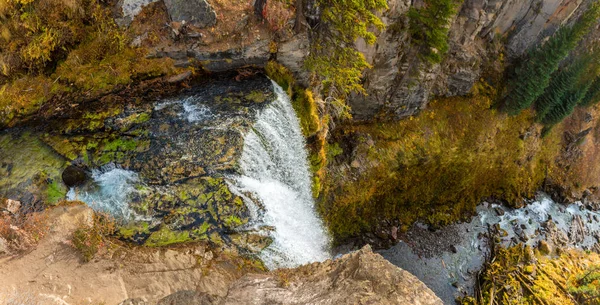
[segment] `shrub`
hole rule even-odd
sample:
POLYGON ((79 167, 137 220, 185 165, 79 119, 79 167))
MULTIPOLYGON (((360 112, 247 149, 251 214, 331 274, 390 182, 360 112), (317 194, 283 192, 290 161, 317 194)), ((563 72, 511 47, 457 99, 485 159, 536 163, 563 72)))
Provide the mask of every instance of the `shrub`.
POLYGON ((108 215, 95 212, 93 217, 91 225, 87 224, 83 224, 73 233, 72 242, 73 246, 81 253, 84 262, 89 262, 98 254, 108 251, 111 247, 115 245, 110 238, 110 236, 114 235, 117 230, 115 221, 108 215))
POLYGON ((580 104, 583 106, 589 106, 597 103, 600 99, 599 92, 600 94, 600 77, 596 77, 590 85, 590 86, 584 97, 581 101, 580 104))
POLYGON ((597 304, 600 300, 600 266, 593 266, 580 273, 571 280, 568 284, 568 292, 574 296, 580 304, 597 304))

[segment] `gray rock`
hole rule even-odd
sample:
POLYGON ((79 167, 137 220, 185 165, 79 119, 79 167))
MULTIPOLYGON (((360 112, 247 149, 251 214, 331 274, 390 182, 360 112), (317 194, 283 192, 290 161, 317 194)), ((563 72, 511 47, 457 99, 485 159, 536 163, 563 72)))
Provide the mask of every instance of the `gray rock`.
POLYGON ((217 21, 215 12, 209 3, 205 0, 165 0, 164 2, 167 8, 168 13, 172 21, 177 22, 185 22, 201 28, 206 27, 214 26, 217 21))

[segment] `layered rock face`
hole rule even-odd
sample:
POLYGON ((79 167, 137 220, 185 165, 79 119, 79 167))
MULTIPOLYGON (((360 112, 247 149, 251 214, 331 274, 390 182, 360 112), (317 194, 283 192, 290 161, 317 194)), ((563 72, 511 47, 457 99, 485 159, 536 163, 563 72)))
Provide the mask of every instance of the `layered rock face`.
POLYGON ((401 118, 413 115, 425 108, 429 99, 433 96, 453 96, 467 94, 473 85, 481 76, 487 62, 499 56, 505 56, 509 61, 524 54, 526 50, 542 41, 557 30, 559 26, 572 20, 587 6, 587 1, 577 0, 553 0, 549 1, 525 0, 499 1, 477 0, 465 0, 462 5, 450 29, 449 38, 449 51, 443 63, 434 65, 425 62, 418 57, 419 50, 410 44, 410 38, 407 31, 408 21, 406 14, 411 6, 411 1, 401 0, 388 0, 390 9, 381 16, 387 27, 386 31, 380 33, 376 44, 371 46, 359 42, 358 46, 374 68, 366 72, 365 80, 368 96, 355 96, 350 102, 356 120, 369 120, 382 112, 392 113, 394 118, 401 118))
MULTIPOLYGON (((345 255, 337 260, 311 264, 294 269, 281 270, 266 274, 249 274, 230 284, 226 298, 194 291, 183 291, 170 295, 157 303, 162 305, 191 304, 217 304, 221 305, 246 304, 402 304, 417 304, 426 305, 443 304, 434 293, 415 277, 406 271, 394 266, 378 254, 374 254, 368 245, 359 251, 345 255)), ((131 300, 127 300, 121 304, 141 304, 131 300)))

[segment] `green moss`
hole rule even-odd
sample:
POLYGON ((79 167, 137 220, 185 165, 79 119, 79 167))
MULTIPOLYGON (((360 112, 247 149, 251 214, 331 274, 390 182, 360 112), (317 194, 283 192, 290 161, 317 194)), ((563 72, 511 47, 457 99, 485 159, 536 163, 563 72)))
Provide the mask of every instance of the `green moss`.
POLYGON ((135 223, 124 226, 120 228, 119 229, 117 233, 118 236, 124 239, 132 239, 135 235, 140 234, 148 234, 150 233, 149 224, 146 222, 141 222, 139 223, 135 223))
POLYGON ((240 226, 245 223, 238 217, 234 215, 231 215, 226 218, 225 219, 225 226, 229 228, 235 228, 240 226))
POLYGON ((266 96, 263 92, 256 90, 255 90, 246 95, 246 99, 252 101, 256 103, 261 103, 265 101, 266 101, 267 97, 266 96))
POLYGON ((191 241, 189 232, 185 231, 174 231, 168 228, 168 227, 164 225, 157 231, 152 233, 149 237, 144 244, 151 247, 158 247, 187 242, 191 241))
POLYGON ((61 183, 60 183, 55 180, 53 180, 47 187, 47 202, 50 204, 54 204, 61 200, 65 198, 66 194, 67 191, 65 186, 61 183))

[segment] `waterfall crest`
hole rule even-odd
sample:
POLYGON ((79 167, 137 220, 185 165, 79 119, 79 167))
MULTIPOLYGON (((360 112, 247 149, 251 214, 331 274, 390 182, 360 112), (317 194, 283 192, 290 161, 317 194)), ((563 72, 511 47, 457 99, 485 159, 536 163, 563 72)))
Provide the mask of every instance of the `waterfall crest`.
POLYGON ((235 178, 239 193, 251 193, 259 201, 260 209, 250 200, 246 200, 251 209, 257 211, 253 224, 256 228, 267 226, 273 228, 269 233, 273 240, 272 244, 261 252, 261 257, 269 269, 293 267, 312 262, 329 259, 329 238, 322 222, 315 212, 311 189, 311 181, 304 140, 299 123, 287 95, 280 86, 273 82, 276 100, 259 114, 255 125, 245 138, 240 164, 243 175, 235 178))

